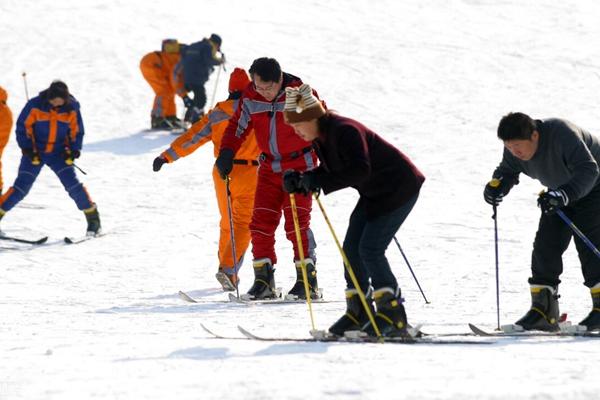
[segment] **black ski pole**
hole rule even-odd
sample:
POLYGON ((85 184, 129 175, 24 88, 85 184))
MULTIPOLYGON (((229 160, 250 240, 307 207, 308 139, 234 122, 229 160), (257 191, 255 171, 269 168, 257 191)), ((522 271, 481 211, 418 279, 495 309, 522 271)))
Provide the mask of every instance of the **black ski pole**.
POLYGON ((498 239, 497 214, 497 205, 493 204, 493 215, 492 217, 494 221, 494 230, 495 252, 495 262, 496 284, 496 294, 497 316, 497 331, 501 330, 500 325, 500 311, 499 288, 499 262, 498 239))
POLYGON ((600 257, 600 252, 594 244, 584 235, 582 231, 578 229, 576 225, 566 216, 562 210, 557 210, 556 214, 557 213, 561 218, 577 235, 588 247, 599 259, 600 257))
POLYGON ((399 242, 395 236, 393 238, 398 248, 408 267, 420 291, 426 303, 427 304, 431 304, 430 303, 427 299, 411 266, 406 256, 401 247, 399 242))
POLYGON ((232 210, 231 200, 230 183, 230 177, 226 175, 226 186, 227 204, 229 221, 230 231, 230 238, 232 251, 234 272, 235 276, 236 295, 238 299, 240 298, 239 294, 238 277, 238 263, 236 251, 234 232, 234 228, 232 210))

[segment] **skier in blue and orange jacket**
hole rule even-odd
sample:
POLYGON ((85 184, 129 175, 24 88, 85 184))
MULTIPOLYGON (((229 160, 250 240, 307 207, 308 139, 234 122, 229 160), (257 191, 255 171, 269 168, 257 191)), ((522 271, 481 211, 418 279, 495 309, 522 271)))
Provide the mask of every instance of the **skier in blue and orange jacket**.
POLYGON ((78 208, 84 212, 88 224, 87 235, 95 235, 99 233, 101 226, 97 207, 90 197, 86 189, 76 176, 72 161, 80 156, 84 131, 79 102, 69 92, 67 85, 61 81, 53 81, 49 88, 27 102, 24 108, 19 115, 16 126, 16 135, 18 144, 23 154, 20 163, 18 175, 13 185, 0 198, 0 219, 26 196, 44 165, 48 165, 59 178, 66 191, 75 202, 78 208))

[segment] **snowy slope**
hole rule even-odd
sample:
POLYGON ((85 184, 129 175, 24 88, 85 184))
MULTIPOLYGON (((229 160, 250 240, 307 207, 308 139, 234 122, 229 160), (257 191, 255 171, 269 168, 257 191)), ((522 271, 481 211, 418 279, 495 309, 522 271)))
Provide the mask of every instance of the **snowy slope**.
MULTIPOLYGON (((480 193, 502 153, 494 132, 499 118, 510 111, 524 111, 537 118, 563 116, 600 135, 597 95, 600 84, 600 6, 594 1, 536 2, 467 0, 443 1, 252 2, 240 1, 34 1, 4 0, 0 1, 0 83, 9 93, 9 103, 16 117, 26 102, 21 73, 26 70, 30 96, 44 89, 54 79, 63 78, 80 101, 87 133, 79 165, 89 174, 81 177, 98 205, 107 236, 75 247, 61 244, 63 236, 83 233, 85 222, 52 173, 45 169, 27 198, 1 221, 5 232, 25 236, 50 235, 49 244, 38 248, 0 249, 0 399, 132 398, 357 399, 393 398, 462 399, 572 399, 596 397, 600 387, 597 375, 598 342, 586 340, 554 339, 499 342, 488 346, 419 346, 275 343, 212 340, 198 326, 202 322, 222 333, 236 335, 238 323, 262 335, 306 336, 312 325, 305 305, 245 306, 228 304, 215 279, 218 217, 211 181, 212 150, 208 147, 153 174, 151 160, 175 138, 165 132, 147 132, 152 94, 138 70, 139 59, 168 36, 191 42, 217 31, 230 66, 248 67, 257 56, 277 57, 285 70, 298 75, 315 87, 331 108, 365 123, 407 153, 428 177, 419 202, 398 236, 431 303, 426 306, 396 247, 387 253, 401 284, 410 321, 424 324, 430 332, 465 332, 468 321, 492 328, 496 325, 493 221, 480 193), (176 294, 181 288, 201 300, 196 306, 183 303, 176 294)), ((525 177, 499 209, 501 322, 513 322, 527 310, 530 250, 539 215, 534 202, 541 185, 525 177)), ((318 241, 319 281, 331 303, 313 305, 317 328, 326 329, 345 310, 341 258, 316 205, 312 225, 318 241)), ((573 247, 566 254, 560 307, 576 322, 585 316, 591 306, 573 247)), ((321 199, 341 239, 357 194, 348 189, 321 199)), ((279 231, 277 284, 287 290, 293 285, 292 248, 279 231)), ((20 154, 13 137, 3 156, 5 187, 15 179, 20 154)), ((248 256, 240 277, 245 291, 253 279, 248 256)), ((226 75, 220 75, 216 99, 226 97, 226 75)), ((206 88, 210 99, 217 80, 215 73, 206 88)))

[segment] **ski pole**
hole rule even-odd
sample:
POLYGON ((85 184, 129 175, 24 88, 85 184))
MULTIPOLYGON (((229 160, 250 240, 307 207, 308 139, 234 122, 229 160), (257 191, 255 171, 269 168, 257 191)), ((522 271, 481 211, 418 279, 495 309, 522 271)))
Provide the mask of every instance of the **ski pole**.
POLYGON ((301 270, 304 283, 305 292, 312 326, 312 331, 316 331, 312 307, 310 292, 308 284, 308 279, 304 256, 303 243, 302 241, 296 204, 294 192, 289 194, 293 217, 294 226, 300 261, 301 270))
POLYGON ((211 103, 210 103, 213 108, 215 104, 215 101, 216 93, 219 81, 221 70, 223 68, 224 68, 223 64, 221 64, 218 69, 215 83, 212 96, 211 103))
POLYGON ((226 175, 226 185, 227 205, 229 221, 230 231, 230 237, 234 268, 235 279, 236 295, 239 300, 238 273, 238 265, 236 250, 233 219, 231 200, 230 183, 230 177, 226 175))
POLYGON ((499 262, 498 239, 497 216, 497 206, 493 204, 493 215, 492 217, 494 221, 494 227, 495 249, 495 265, 496 287, 496 294, 497 316, 497 331, 501 330, 500 325, 500 311, 499 288, 499 262))
POLYGON ((556 212, 561 218, 577 235, 588 247, 596 256, 600 258, 600 252, 597 248, 583 233, 564 213, 562 210, 557 210, 556 212))
POLYGON ((420 291, 426 303, 427 304, 431 304, 430 303, 427 299, 411 266, 406 256, 401 247, 399 242, 395 236, 393 238, 398 248, 408 267, 420 291))
POLYGON ((378 338, 382 339, 381 333, 376 323, 372 312, 367 302, 366 297, 360 286, 348 259, 339 241, 331 223, 319 198, 315 192, 313 195, 331 232, 335 242, 342 257, 344 265, 359 296, 361 302, 378 338))
POLYGON ((26 76, 26 72, 24 71, 23 70, 22 74, 24 85, 25 93, 27 102, 28 100, 29 102, 28 88, 26 76))

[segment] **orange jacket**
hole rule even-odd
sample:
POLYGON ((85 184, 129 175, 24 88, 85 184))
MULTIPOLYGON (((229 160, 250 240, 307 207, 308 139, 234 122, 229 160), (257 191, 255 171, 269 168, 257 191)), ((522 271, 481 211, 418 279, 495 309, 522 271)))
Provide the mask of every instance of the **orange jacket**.
POLYGON ((6 103, 7 98, 7 94, 5 90, 0 87, 0 156, 9 139, 11 130, 12 129, 13 119, 11 111, 6 103))
MULTIPOLYGON (((240 100, 226 100, 218 103, 201 119, 194 124, 182 135, 175 140, 167 150, 161 154, 170 164, 181 157, 185 157, 210 140, 212 140, 214 147, 214 156, 218 156, 222 138, 230 118, 236 111, 240 100)), ((243 143, 241 148, 236 152, 236 159, 241 160, 256 161, 260 153, 253 130, 247 140, 243 143)))
POLYGON ((166 82, 168 82, 173 92, 182 97, 186 95, 187 92, 184 87, 183 72, 180 53, 176 53, 161 51, 155 51, 145 55, 140 62, 140 67, 144 76, 148 79, 160 79, 166 82))

